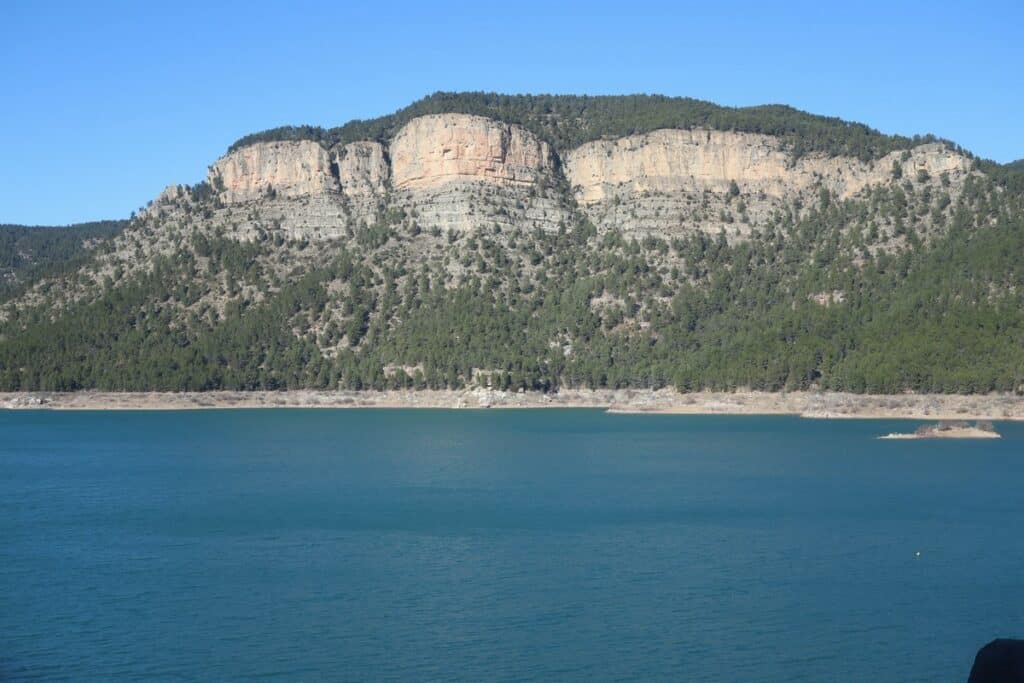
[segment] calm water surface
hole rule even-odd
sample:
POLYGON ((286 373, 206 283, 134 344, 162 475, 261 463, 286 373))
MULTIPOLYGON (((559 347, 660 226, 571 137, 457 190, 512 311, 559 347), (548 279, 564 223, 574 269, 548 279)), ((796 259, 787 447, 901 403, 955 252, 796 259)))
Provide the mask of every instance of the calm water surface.
POLYGON ((964 681, 978 646, 997 636, 1024 637, 1024 425, 999 424, 1005 438, 996 442, 877 441, 872 437, 917 423, 750 417, 626 416, 583 410, 505 411, 424 411, 242 410, 150 413, 0 412, 0 679, 142 679, 429 680, 964 681))

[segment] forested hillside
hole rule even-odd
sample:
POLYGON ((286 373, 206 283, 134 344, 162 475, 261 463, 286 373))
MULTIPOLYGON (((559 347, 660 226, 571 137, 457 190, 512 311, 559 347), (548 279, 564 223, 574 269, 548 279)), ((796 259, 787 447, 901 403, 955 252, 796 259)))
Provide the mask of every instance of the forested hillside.
MULTIPOLYGON (((864 392, 928 391, 949 392, 1013 391, 1024 383, 1023 229, 1020 196, 1009 199, 996 186, 981 184, 955 213, 948 234, 924 247, 912 236, 903 250, 871 249, 875 237, 861 226, 863 205, 824 202, 806 219, 736 244, 698 234, 674 241, 634 240, 617 233, 599 234, 584 222, 558 233, 483 233, 466 236, 417 234, 402 223, 365 230, 349 241, 317 249, 271 235, 254 244, 193 234, 175 253, 153 260, 151 267, 117 284, 107 275, 89 299, 72 303, 56 318, 47 300, 14 311, 0 343, 0 386, 6 389, 270 389, 308 387, 380 388, 402 386, 458 387, 487 372, 496 387, 550 390, 562 386, 794 389, 814 387, 864 392), (450 275, 452 262, 464 269, 460 278, 450 275)), ((898 210, 914 212, 928 208, 912 202, 898 210)))
POLYGON ((87 258, 90 251, 103 241, 113 238, 128 224, 128 220, 114 220, 78 224, 57 227, 49 226, 0 225, 0 301, 10 297, 35 281, 43 278, 77 270, 87 258))
MULTIPOLYGON (((264 197, 228 205, 216 183, 178 190, 123 228, 118 223, 66 233, 0 231, 7 268, 40 268, 0 305, 0 390, 134 390, 455 388, 473 385, 552 392, 562 387, 797 390, 816 389, 875 392, 1024 392, 1024 177, 1008 166, 967 163, 954 175, 902 170, 914 161, 909 149, 881 168, 882 181, 842 198, 822 184, 810 194, 779 198, 763 219, 746 216, 758 189, 706 189, 684 198, 696 208, 719 205, 724 226, 743 224, 743 229, 711 231, 682 226, 674 233, 596 226, 565 180, 542 178, 544 186, 500 185, 492 177, 465 187, 473 228, 448 230, 425 222, 423 209, 380 195, 372 220, 353 220, 343 192, 281 199, 270 185, 264 197), (541 211, 559 211, 551 229, 523 228, 520 219, 542 193, 541 211), (304 226, 305 216, 332 222, 329 234, 304 226), (82 252, 86 234, 102 241, 82 252), (55 239, 46 249, 31 240, 55 239)), ((391 117, 332 129, 281 129, 252 138, 365 139, 388 135, 401 120, 436 106, 495 110, 563 143, 687 121, 779 132, 797 148, 872 157, 913 142, 779 107, 729 111, 691 100, 527 97, 435 95, 391 117)), ((442 184, 429 201, 447 196, 442 184)))
POLYGON ((522 125, 561 150, 568 150, 586 142, 606 137, 618 137, 667 128, 705 128, 766 134, 780 137, 788 142, 796 157, 814 151, 852 156, 865 160, 876 159, 893 151, 936 140, 932 135, 909 137, 885 135, 865 125, 806 113, 785 105, 772 105, 732 108, 690 98, 675 98, 656 95, 608 96, 546 95, 505 95, 481 92, 463 93, 437 92, 393 114, 374 119, 353 121, 339 127, 327 129, 315 126, 285 126, 242 137, 231 146, 232 150, 260 141, 313 139, 328 147, 360 140, 385 140, 411 119, 428 114, 457 113, 474 114, 522 125))

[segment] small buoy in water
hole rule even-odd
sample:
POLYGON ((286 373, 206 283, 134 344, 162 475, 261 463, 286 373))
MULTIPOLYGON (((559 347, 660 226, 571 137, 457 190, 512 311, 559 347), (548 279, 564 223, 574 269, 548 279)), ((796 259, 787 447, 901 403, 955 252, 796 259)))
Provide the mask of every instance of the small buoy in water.
POLYGON ((918 558, 921 556, 921 552, 920 551, 916 551, 915 553, 915 557, 918 558))

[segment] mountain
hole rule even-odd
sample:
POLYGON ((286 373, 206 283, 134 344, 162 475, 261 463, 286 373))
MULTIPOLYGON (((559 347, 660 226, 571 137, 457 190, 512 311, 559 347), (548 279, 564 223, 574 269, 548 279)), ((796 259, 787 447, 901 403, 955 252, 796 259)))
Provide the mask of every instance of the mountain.
POLYGON ((170 185, 118 234, 103 242, 67 272, 48 275, 0 300, 0 390, 206 390, 223 389, 450 387, 473 385, 548 391, 563 387, 656 387, 781 390, 814 388, 887 394, 906 390, 957 393, 1024 390, 1024 174, 974 157, 947 140, 886 136, 865 126, 776 106, 733 109, 684 98, 539 96, 438 93, 390 116, 334 128, 286 127, 251 135, 233 144, 198 185, 170 185))

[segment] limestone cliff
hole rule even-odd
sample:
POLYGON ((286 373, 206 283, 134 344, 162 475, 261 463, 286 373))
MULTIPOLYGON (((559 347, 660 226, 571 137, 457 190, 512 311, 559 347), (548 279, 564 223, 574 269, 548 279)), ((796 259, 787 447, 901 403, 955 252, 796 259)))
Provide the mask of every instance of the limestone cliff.
MULTIPOLYGON (((562 153, 561 161, 549 144, 521 126, 468 114, 437 114, 411 119, 388 142, 358 141, 326 149, 314 140, 261 142, 239 148, 213 163, 208 179, 224 207, 258 202, 264 219, 306 237, 337 237, 378 221, 385 212, 406 217, 422 229, 469 230, 485 225, 554 230, 569 219, 572 199, 597 227, 668 236, 694 230, 716 233, 724 229, 730 238, 742 237, 780 211, 813 204, 823 189, 839 200, 853 197, 875 185, 931 184, 954 196, 972 168, 969 158, 936 142, 867 162, 851 157, 811 153, 795 158, 784 139, 761 134, 703 129, 665 129, 620 138, 593 141, 562 153), (557 188, 564 183, 573 189, 571 200, 557 188)), ((156 208, 176 207, 176 190, 168 190, 157 199, 156 208)), ((235 213, 230 222, 251 233, 235 213)))
POLYGON ((812 154, 795 159, 778 138, 759 134, 697 129, 693 130, 659 130, 646 134, 587 143, 564 155, 565 173, 577 200, 599 226, 667 233, 692 228, 715 232, 723 228, 745 232, 788 200, 805 199, 824 188, 839 199, 850 198, 870 186, 893 183, 897 176, 920 182, 937 182, 942 176, 955 187, 969 171, 970 160, 938 143, 923 145, 908 152, 895 152, 868 164, 852 157, 812 154))
POLYGON ((742 193, 762 193, 781 198, 821 184, 841 198, 852 196, 868 185, 891 181, 894 161, 899 164, 904 175, 924 170, 931 174, 966 172, 969 167, 968 160, 936 143, 920 146, 911 151, 909 160, 900 161, 901 153, 893 153, 871 164, 848 157, 826 157, 819 154, 802 157, 795 162, 776 137, 755 134, 706 130, 660 130, 647 134, 585 144, 565 156, 567 178, 577 190, 577 198, 587 205, 600 201, 625 188, 631 193, 656 192, 704 192, 726 193, 734 181, 742 193))
POLYGON ((970 171, 970 160, 939 143, 925 144, 904 153, 893 153, 869 164, 850 157, 829 157, 817 154, 794 159, 779 138, 752 133, 696 129, 692 130, 662 130, 610 140, 600 140, 584 144, 564 156, 565 174, 576 198, 598 226, 667 234, 694 229, 716 232, 723 229, 733 236, 742 236, 788 202, 813 200, 822 187, 841 200, 851 198, 870 185, 893 183, 897 176, 920 182, 938 182, 942 176, 955 189, 970 171))
POLYGON ((214 187, 222 187, 223 200, 227 203, 236 203, 263 199, 272 194, 282 198, 291 198, 322 194, 327 191, 337 189, 336 181, 331 172, 331 158, 326 150, 315 141, 294 141, 258 143, 235 151, 216 161, 210 169, 209 180, 214 187))
POLYGON ((395 187, 405 189, 422 189, 459 181, 486 182, 502 185, 529 185, 554 172, 553 156, 549 146, 521 127, 478 116, 455 114, 422 116, 412 120, 397 133, 390 146, 395 187))
POLYGON ((401 128, 390 143, 392 182, 396 193, 395 200, 402 210, 417 214, 417 220, 424 226, 465 231, 484 225, 496 224, 512 227, 554 229, 568 213, 554 188, 556 171, 555 157, 549 145, 521 127, 478 116, 447 114, 418 117, 401 128))

